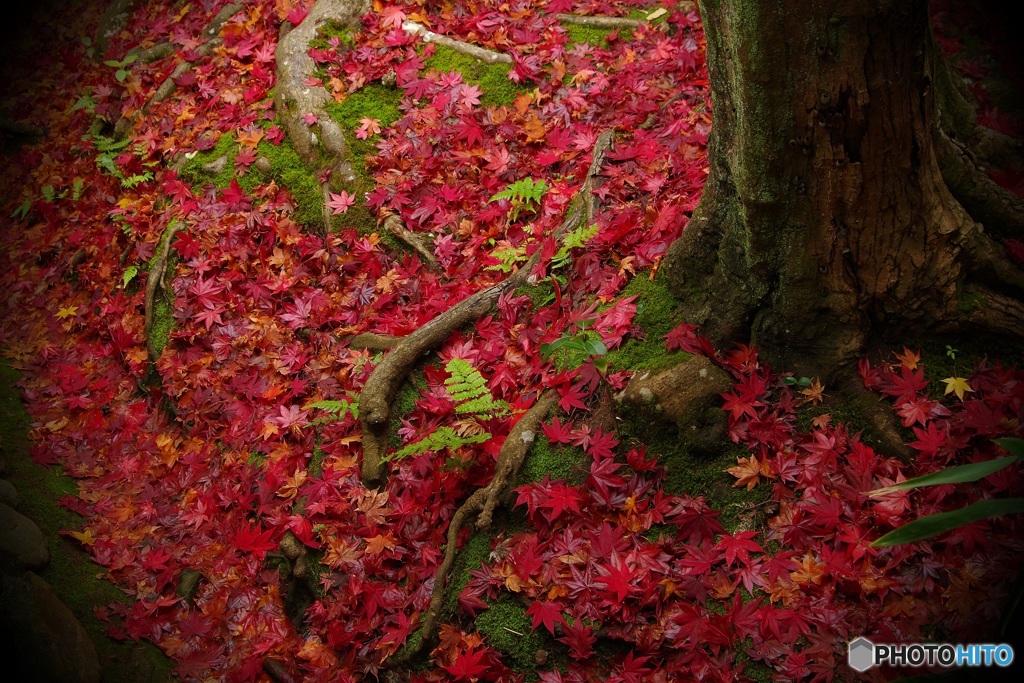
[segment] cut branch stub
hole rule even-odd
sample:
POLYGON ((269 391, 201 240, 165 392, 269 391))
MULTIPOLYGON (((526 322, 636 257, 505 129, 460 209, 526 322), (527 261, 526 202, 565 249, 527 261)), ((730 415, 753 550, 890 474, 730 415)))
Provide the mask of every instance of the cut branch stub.
POLYGON ((654 419, 675 423, 679 431, 679 438, 684 448, 698 452, 714 452, 726 434, 727 426, 726 414, 721 410, 721 394, 728 391, 733 383, 732 378, 707 358, 696 356, 656 375, 646 372, 636 374, 621 393, 616 396, 616 401, 633 407, 654 419))
POLYGON ((282 36, 276 48, 276 67, 277 85, 275 89, 276 108, 283 121, 285 129, 297 152, 308 166, 315 169, 328 168, 332 186, 340 188, 357 180, 348 158, 349 152, 342 130, 325 109, 332 99, 324 87, 307 85, 307 80, 314 76, 315 64, 309 53, 309 45, 316 37, 318 29, 327 21, 349 28, 360 26, 360 17, 370 9, 369 0, 318 0, 302 22, 282 36), (313 117, 317 123, 310 125, 306 119, 313 117))

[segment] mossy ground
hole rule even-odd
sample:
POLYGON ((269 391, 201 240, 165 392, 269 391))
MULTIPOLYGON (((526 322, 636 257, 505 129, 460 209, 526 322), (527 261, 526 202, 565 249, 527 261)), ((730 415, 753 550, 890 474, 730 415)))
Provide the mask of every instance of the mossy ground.
POLYGON ((608 29, 604 29, 580 25, 570 24, 565 26, 568 36, 568 47, 570 48, 577 44, 588 44, 594 47, 606 48, 608 44, 607 38, 612 31, 608 29))
POLYGON ((93 609, 117 602, 131 602, 113 583, 96 577, 104 570, 72 541, 58 534, 63 530, 82 530, 83 518, 60 506, 57 501, 76 492, 77 488, 73 479, 62 474, 59 468, 49 469, 34 463, 30 455, 28 435, 29 420, 14 384, 19 374, 5 362, 0 361, 0 444, 8 469, 8 477, 17 489, 20 497, 19 511, 34 521, 49 540, 51 560, 46 568, 38 572, 76 616, 94 642, 102 668, 102 682, 107 683, 149 683, 175 680, 172 662, 152 644, 114 641, 106 636, 107 625, 96 618, 93 609))
POLYGON ((682 447, 674 429, 661 423, 652 423, 648 414, 623 405, 618 411, 621 418, 619 433, 626 448, 646 444, 648 454, 658 456, 660 463, 668 471, 663 486, 665 493, 679 495, 704 496, 710 508, 721 511, 719 520, 729 532, 750 528, 759 520, 764 505, 771 497, 771 486, 763 483, 750 491, 742 487, 735 487, 736 478, 725 470, 736 466, 738 457, 746 457, 750 454, 742 447, 729 443, 723 443, 721 454, 713 457, 691 454, 682 447))
POLYGON ((667 369, 688 359, 690 355, 680 351, 666 352, 664 336, 681 322, 682 318, 678 311, 679 303, 670 293, 665 279, 660 275, 651 280, 646 272, 641 272, 634 277, 623 290, 621 297, 637 296, 635 303, 637 307, 634 324, 641 332, 642 338, 635 335, 628 338, 621 347, 610 352, 607 358, 613 369, 618 369, 658 371, 667 369))
POLYGON ((478 86, 482 91, 479 102, 484 106, 495 106, 510 105, 519 94, 529 92, 531 88, 516 84, 507 77, 512 67, 507 64, 487 64, 472 57, 443 46, 435 45, 436 50, 425 62, 425 68, 443 73, 456 71, 461 74, 464 82, 478 86))
POLYGON ((245 192, 249 193, 257 186, 273 180, 280 186, 286 188, 295 200, 294 219, 298 224, 308 227, 323 225, 323 195, 315 174, 307 168, 291 143, 286 139, 279 146, 264 140, 259 142, 256 148, 257 155, 266 157, 272 169, 267 174, 252 165, 242 175, 235 167, 235 158, 240 148, 236 136, 224 133, 213 148, 202 152, 187 161, 182 170, 182 176, 191 182, 200 185, 211 184, 219 189, 225 189, 234 178, 245 192), (207 170, 206 166, 224 157, 225 161, 219 171, 207 170))

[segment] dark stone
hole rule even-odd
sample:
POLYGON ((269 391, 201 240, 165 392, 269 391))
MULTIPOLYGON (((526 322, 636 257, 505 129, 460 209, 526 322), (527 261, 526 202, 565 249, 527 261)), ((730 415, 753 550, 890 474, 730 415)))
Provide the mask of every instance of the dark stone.
POLYGON ((0 502, 7 505, 12 508, 17 508, 20 501, 17 491, 12 483, 5 479, 0 479, 0 502))
POLYGON ((0 575, 0 640, 7 650, 3 664, 4 680, 46 683, 99 683, 101 674, 100 666, 94 644, 68 607, 64 605, 46 582, 31 571, 17 576, 0 575))
POLYGON ((0 502, 0 568, 15 572, 44 567, 49 561, 49 552, 46 539, 35 523, 6 504, 0 502))

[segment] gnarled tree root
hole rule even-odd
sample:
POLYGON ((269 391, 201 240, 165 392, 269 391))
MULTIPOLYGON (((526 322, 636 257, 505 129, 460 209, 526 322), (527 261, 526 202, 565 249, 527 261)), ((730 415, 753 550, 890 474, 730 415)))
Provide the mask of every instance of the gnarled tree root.
POLYGON ((406 228, 399 216, 392 214, 385 219, 382 226, 385 231, 411 247, 420 257, 426 266, 432 270, 438 270, 438 264, 434 255, 431 241, 428 237, 414 232, 406 228))
POLYGON ((657 374, 646 372, 636 374, 623 391, 615 396, 615 402, 633 407, 654 419, 673 423, 678 427, 680 444, 688 450, 698 452, 713 452, 726 436, 728 427, 726 415, 721 408, 721 393, 729 391, 733 384, 733 378, 705 357, 696 356, 684 362, 657 374))
POLYGON ((939 130, 935 134, 938 159, 943 180, 953 195, 974 219, 982 223, 989 234, 1007 237, 1024 237, 1024 202, 994 182, 974 160, 968 149, 939 130))
POLYGON ((158 359, 162 349, 157 349, 152 334, 156 298, 162 291, 166 290, 167 284, 165 276, 171 241, 175 235, 184 225, 177 221, 172 221, 164 231, 158 243, 156 252, 151 262, 146 285, 144 305, 145 317, 145 338, 150 361, 155 363, 158 359))
POLYGON ((443 604, 447 579, 457 554, 458 536, 461 528, 475 515, 477 529, 487 529, 491 525, 493 512, 524 461, 541 422, 558 403, 558 394, 548 389, 520 419, 508 434, 500 449, 493 477, 490 484, 475 491, 455 512, 448 528, 445 555, 436 573, 430 602, 422 623, 420 640, 416 646, 403 651, 386 664, 391 667, 403 664, 419 653, 433 635, 443 604))
MULTIPOLYGON (((408 335, 398 342, 374 370, 361 391, 359 399, 363 452, 361 475, 365 486, 375 486, 383 476, 385 454, 388 446, 388 433, 391 405, 400 386, 421 356, 443 342, 456 329, 486 314, 504 292, 513 290, 524 284, 539 259, 538 251, 515 273, 502 282, 473 294, 408 335)), ((566 217, 555 233, 555 238, 593 220, 597 200, 593 193, 597 173, 614 138, 612 131, 605 131, 598 137, 593 150, 591 163, 584 181, 567 213, 566 217)))
POLYGON ((278 43, 276 51, 276 71, 275 104, 289 138, 305 164, 312 169, 326 169, 330 172, 329 181, 332 187, 340 188, 355 182, 356 175, 349 161, 350 154, 342 130, 326 110, 331 98, 325 88, 307 85, 306 81, 314 75, 315 63, 308 53, 310 42, 316 38, 318 29, 326 22, 332 22, 344 27, 354 28, 360 26, 360 16, 370 10, 369 0, 317 0, 301 24, 284 33, 278 43), (305 119, 311 116, 317 121, 312 126, 305 119))
POLYGON ((431 31, 424 26, 414 21, 408 20, 402 23, 402 29, 408 33, 419 35, 424 42, 433 43, 444 46, 490 64, 499 63, 511 64, 513 60, 509 55, 484 48, 439 34, 431 31))

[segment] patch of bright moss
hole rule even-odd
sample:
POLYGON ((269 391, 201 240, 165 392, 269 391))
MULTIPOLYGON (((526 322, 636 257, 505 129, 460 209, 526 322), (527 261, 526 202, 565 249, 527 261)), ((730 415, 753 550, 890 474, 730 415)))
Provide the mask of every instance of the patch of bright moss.
POLYGON ((425 68, 435 70, 442 73, 457 71, 462 75, 464 82, 479 86, 482 91, 480 102, 482 106, 495 106, 510 105, 519 94, 529 92, 530 88, 516 84, 507 77, 512 67, 506 63, 488 64, 444 46, 435 45, 436 51, 425 62, 425 68))
POLYGON ((249 167, 244 175, 239 175, 235 167, 235 158, 239 148, 236 138, 229 134, 223 134, 213 148, 199 153, 185 163, 182 169, 182 177, 195 184, 210 184, 219 189, 227 188, 234 178, 246 193, 251 193, 254 188, 273 179, 278 185, 287 189, 295 200, 294 221, 303 226, 320 226, 323 222, 323 197, 320 185, 314 173, 304 164, 290 141, 285 140, 279 146, 264 140, 256 146, 257 156, 267 157, 271 167, 269 174, 262 172, 254 165, 249 167), (213 173, 205 167, 223 157, 225 161, 219 171, 213 173))
POLYGON ((568 40, 567 47, 571 47, 577 44, 588 44, 594 47, 602 48, 606 48, 608 44, 607 37, 613 30, 573 24, 565 25, 568 36, 568 40))
POLYGON ((478 631, 487 638, 488 643, 502 654, 503 662, 515 671, 535 673, 537 652, 545 647, 545 640, 540 632, 531 631, 532 619, 526 613, 526 607, 509 599, 501 599, 479 615, 475 623, 478 631))
POLYGON ((458 605, 458 595, 468 584, 471 578, 469 571, 478 570, 490 554, 491 543, 496 533, 493 529, 485 532, 475 530, 464 546, 459 550, 452 568, 451 579, 445 593, 441 615, 445 619, 450 619, 456 612, 458 605))
POLYGON ((245 176, 238 179, 240 184, 247 192, 257 185, 274 179, 277 184, 287 189, 295 201, 294 218, 295 222, 304 227, 319 226, 323 224, 323 194, 315 173, 306 166, 290 141, 286 139, 278 146, 264 140, 257 145, 257 155, 266 157, 270 163, 271 169, 269 176, 251 165, 245 176))
MULTIPOLYGON (((342 101, 329 104, 327 110, 343 131, 350 153, 350 160, 356 179, 351 191, 356 197, 356 202, 348 211, 332 218, 334 228, 351 227, 363 235, 376 231, 376 218, 365 205, 365 194, 374 188, 375 182, 366 166, 366 158, 377 154, 376 135, 364 140, 356 139, 355 132, 362 124, 362 119, 366 118, 378 120, 382 128, 390 126, 402 116, 399 107, 402 95, 397 89, 374 83, 362 88, 342 101)), ((388 236, 383 236, 391 247, 401 250, 409 248, 388 236)))
POLYGON ((94 608, 132 600, 112 583, 96 577, 103 569, 72 541, 58 534, 63 530, 81 531, 83 518, 59 505, 57 501, 78 491, 74 480, 62 474, 59 467, 47 468, 33 462, 28 438, 29 420, 14 384, 19 374, 4 361, 0 361, 0 442, 8 469, 8 477, 17 489, 20 497, 19 511, 34 521, 49 540, 50 564, 38 573, 76 616, 95 645, 102 669, 101 676, 102 683, 130 683, 143 679, 157 682, 172 681, 173 663, 155 646, 149 643, 119 642, 106 637, 108 625, 96 619, 94 608))
POLYGON ((665 279, 659 276, 652 280, 643 272, 636 275, 625 287, 621 296, 637 296, 635 303, 637 307, 634 323, 643 332, 643 339, 628 338, 621 347, 608 353, 609 364, 614 368, 619 369, 659 371, 677 365, 691 356, 681 351, 668 352, 665 348, 664 336, 683 320, 678 312, 678 302, 669 291, 665 279))
POLYGON ((541 435, 537 435, 526 458, 517 474, 513 488, 542 480, 546 474, 552 480, 568 479, 571 484, 580 484, 586 479, 589 460, 580 448, 566 446, 559 444, 551 444, 547 438, 541 435))

